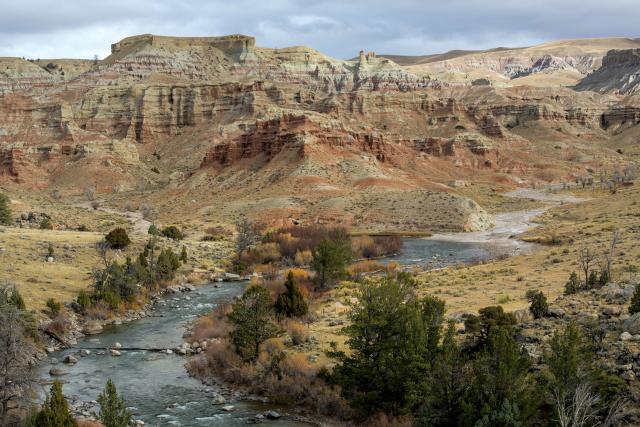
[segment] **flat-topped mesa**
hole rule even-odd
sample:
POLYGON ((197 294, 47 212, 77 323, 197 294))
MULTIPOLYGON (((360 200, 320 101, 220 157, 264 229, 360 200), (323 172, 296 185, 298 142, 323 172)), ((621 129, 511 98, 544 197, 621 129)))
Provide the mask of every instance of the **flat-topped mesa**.
POLYGON ((608 66, 636 66, 640 67, 640 49, 615 49, 607 52, 606 56, 603 57, 602 64, 603 67, 608 66))
POLYGON ((226 54, 241 60, 253 55, 255 44, 255 37, 238 34, 216 37, 181 37, 161 36, 150 34, 143 35, 131 36, 111 45, 112 56, 121 57, 125 55, 129 52, 141 47, 148 46, 170 50, 177 50, 184 49, 195 46, 202 47, 212 47, 222 51, 226 54))

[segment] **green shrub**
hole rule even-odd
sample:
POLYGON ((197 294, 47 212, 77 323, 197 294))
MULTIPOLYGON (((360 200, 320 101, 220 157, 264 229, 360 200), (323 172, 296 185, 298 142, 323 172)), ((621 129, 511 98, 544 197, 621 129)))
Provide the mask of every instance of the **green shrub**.
POLYGON ((155 224, 151 224, 148 229, 148 234, 151 235, 160 235, 160 231, 159 230, 155 224))
POLYGON ((76 299, 76 301, 80 309, 81 314, 82 313, 86 313, 86 311, 91 305, 91 299, 89 295, 85 290, 81 290, 78 295, 76 299))
POLYGON ((48 218, 44 218, 40 223, 39 228, 42 230, 52 230, 53 228, 53 226, 51 220, 48 218))
POLYGON ((182 246, 181 254, 180 256, 180 260, 182 263, 186 263, 188 259, 187 251, 185 246, 182 246))
POLYGON ((568 281, 565 285, 564 295, 569 295, 574 294, 580 291, 581 287, 577 274, 575 272, 572 272, 568 281))
POLYGON ((62 307, 61 303, 57 301, 53 298, 49 298, 46 302, 46 306, 49 310, 49 313, 50 317, 54 317, 59 314, 62 307))
POLYGON ((12 225, 12 213, 10 207, 10 202, 9 198, 5 195, 0 193, 0 225, 12 225))
POLYGON ((548 305, 546 297, 541 291, 537 290, 530 290, 526 292, 526 297, 530 304, 530 310, 534 317, 534 318, 538 319, 543 317, 547 315, 548 309, 548 305))
POLYGON ((47 257, 49 257, 53 258, 54 256, 54 248, 52 244, 50 243, 48 244, 47 253, 47 257))
POLYGON ((108 243, 110 248, 115 249, 123 249, 127 247, 131 242, 127 233, 124 228, 119 227, 110 231, 105 237, 106 242, 108 243))
POLYGON ((171 225, 173 226, 169 226, 162 228, 161 233, 163 236, 174 240, 181 240, 185 237, 183 233, 175 226, 171 225))
POLYGON ((285 284, 286 291, 278 297, 275 307, 276 312, 279 316, 292 317, 299 317, 308 313, 308 306, 302 294, 293 279, 293 273, 290 271, 287 276, 285 284))

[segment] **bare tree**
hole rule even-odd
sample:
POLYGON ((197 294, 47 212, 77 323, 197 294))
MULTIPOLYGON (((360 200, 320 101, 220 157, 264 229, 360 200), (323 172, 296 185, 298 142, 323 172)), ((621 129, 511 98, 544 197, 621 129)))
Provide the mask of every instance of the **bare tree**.
POLYGON ((236 223, 236 229, 237 233, 236 240, 236 248, 238 259, 243 253, 247 249, 257 241, 258 235, 255 225, 251 222, 245 217, 244 217, 236 223))
POLYGON ((31 387, 33 375, 31 360, 33 351, 33 343, 25 335, 25 323, 20 310, 15 306, 8 304, 1 304, 0 309, 0 355, 0 425, 9 425, 10 410, 20 403, 24 396, 26 391, 31 387))
POLYGON ((579 256, 579 262, 584 273, 585 279, 585 289, 589 289, 589 273, 593 265, 597 261, 597 256, 595 252, 588 247, 584 246, 581 250, 579 256))
POLYGON ((613 282, 612 272, 612 268, 613 260, 615 256, 615 252, 617 244, 619 240, 619 230, 613 231, 613 233, 611 242, 607 252, 605 254, 605 265, 609 280, 613 282))
POLYGON ((584 383, 580 383, 571 397, 567 397, 563 392, 556 390, 553 395, 554 405, 555 406, 559 424, 563 427, 583 427, 595 425, 598 419, 598 413, 599 409, 598 404, 599 400, 598 396, 592 393, 589 386, 584 383))

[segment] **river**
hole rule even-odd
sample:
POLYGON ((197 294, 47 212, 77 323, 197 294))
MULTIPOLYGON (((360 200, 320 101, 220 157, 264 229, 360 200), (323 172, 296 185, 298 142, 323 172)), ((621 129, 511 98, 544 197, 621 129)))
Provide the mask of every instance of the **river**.
MULTIPOLYGON (((199 380, 189 377, 184 367, 187 358, 178 355, 144 351, 123 351, 121 356, 113 357, 109 353, 101 354, 96 348, 113 347, 117 341, 125 348, 174 348, 183 342, 182 336, 189 321, 212 310, 216 304, 228 302, 245 288, 243 283, 225 282, 219 289, 212 285, 198 286, 196 291, 164 297, 156 306, 153 315, 130 323, 106 328, 102 334, 81 338, 73 348, 53 353, 40 367, 40 377, 50 381, 49 371, 54 365, 67 373, 59 378, 64 382, 64 395, 86 401, 95 400, 103 389, 108 378, 113 380, 118 390, 132 410, 135 419, 143 420, 149 426, 227 426, 244 425, 257 414, 273 408, 284 415, 287 409, 259 402, 241 401, 229 401, 234 407, 233 411, 227 412, 222 409, 222 405, 212 405, 212 395, 218 391, 214 387, 204 386, 199 380), (62 364, 64 357, 85 348, 92 349, 90 356, 80 357, 76 365, 62 364)), ((281 427, 309 426, 285 416, 281 419, 265 421, 269 425, 281 427)))
MULTIPOLYGON (((65 396, 74 396, 83 401, 96 400, 108 378, 112 379, 137 418, 149 425, 168 426, 225 426, 244 425, 264 410, 275 409, 284 414, 283 419, 263 421, 273 426, 309 426, 286 415, 288 409, 258 402, 230 401, 235 410, 226 413, 220 405, 212 405, 212 396, 219 391, 212 387, 204 386, 199 381, 188 376, 184 366, 186 359, 178 355, 143 351, 125 351, 118 357, 100 353, 96 348, 112 347, 118 341, 123 347, 150 348, 173 348, 182 343, 182 337, 188 322, 209 311, 218 304, 230 301, 243 290, 244 284, 230 282, 217 289, 214 285, 200 285, 196 291, 162 298, 152 316, 127 324, 109 327, 101 334, 80 339, 74 348, 53 353, 40 367, 40 377, 50 381, 49 370, 54 366, 61 368, 67 373, 62 376, 65 396), (67 354, 76 354, 81 348, 94 349, 90 356, 81 357, 76 365, 64 365, 60 363, 67 354)), ((532 219, 548 208, 496 215, 496 226, 490 230, 468 233, 445 233, 426 238, 404 238, 403 254, 385 259, 407 266, 417 265, 423 268, 436 268, 448 265, 488 260, 505 254, 511 255, 534 249, 534 245, 517 240, 513 236, 535 226, 532 219)), ((516 192, 513 197, 541 197, 552 204, 568 200, 552 200, 531 189, 521 194, 516 192)))

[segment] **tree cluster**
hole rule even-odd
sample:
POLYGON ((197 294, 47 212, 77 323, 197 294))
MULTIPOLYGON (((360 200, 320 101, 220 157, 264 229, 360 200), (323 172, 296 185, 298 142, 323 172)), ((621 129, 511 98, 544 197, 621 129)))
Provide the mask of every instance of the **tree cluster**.
POLYGON ((332 372, 322 374, 333 384, 339 385, 342 395, 364 419, 379 412, 392 416, 410 417, 416 426, 472 426, 477 427, 546 425, 560 418, 562 426, 612 425, 607 420, 619 419, 621 405, 614 397, 624 395, 624 381, 607 375, 595 363, 595 352, 578 327, 573 325, 555 335, 544 358, 544 366, 534 369, 534 361, 514 337, 515 318, 500 307, 487 307, 465 321, 465 340, 459 339, 453 324, 444 325, 444 302, 432 296, 417 297, 410 279, 401 276, 399 280, 389 278, 364 283, 350 313, 350 324, 344 330, 348 337, 349 352, 331 351, 338 361, 332 372))

